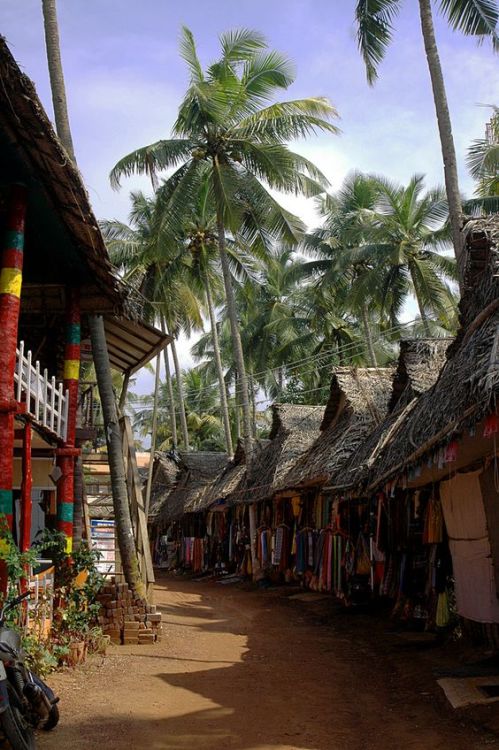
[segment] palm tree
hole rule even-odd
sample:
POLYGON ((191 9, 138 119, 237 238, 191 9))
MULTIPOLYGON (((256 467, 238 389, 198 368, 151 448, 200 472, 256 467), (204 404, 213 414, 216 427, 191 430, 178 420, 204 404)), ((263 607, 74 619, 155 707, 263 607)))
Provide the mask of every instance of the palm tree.
MULTIPOLYGON (((193 368, 182 372, 183 388, 186 395, 185 405, 189 430, 189 437, 190 445, 196 450, 224 450, 224 436, 222 422, 216 415, 218 408, 218 383, 212 379, 204 368, 193 368)), ((134 409, 133 421, 134 429, 144 438, 152 433, 154 420, 155 393, 138 399, 134 409)), ((159 424, 158 433, 158 445, 160 450, 167 450, 173 447, 167 420, 165 419, 167 412, 168 392, 163 382, 159 389, 159 395, 157 412, 159 424)))
MULTIPOLYGON (((140 575, 137 553, 135 546, 126 483, 121 433, 118 427, 118 418, 112 383, 112 379, 103 320, 102 316, 89 316, 89 323, 94 361, 105 423, 114 510, 119 548, 126 582, 140 595, 145 595, 145 588, 140 575)), ((57 133, 70 158, 76 166, 68 114, 59 39, 59 35, 55 0, 42 0, 47 55, 57 133)), ((79 462, 75 467, 76 472, 82 468, 79 462)), ((76 484, 83 487, 83 482, 79 479, 76 484)))
POLYGON ((377 193, 376 203, 372 211, 366 212, 364 224, 357 229, 364 243, 352 252, 353 263, 366 264, 366 270, 358 277, 353 286, 353 298, 373 298, 380 293, 382 309, 387 312, 391 325, 396 324, 403 304, 409 294, 413 294, 416 299, 425 335, 430 336, 429 314, 438 317, 448 329, 452 328, 456 304, 455 298, 449 283, 457 279, 456 260, 439 252, 449 246, 448 208, 444 192, 438 188, 424 193, 424 175, 414 175, 407 186, 403 187, 381 177, 371 178, 377 193))
POLYGON ((499 196, 499 107, 494 106, 492 116, 486 128, 485 138, 474 140, 468 151, 467 164, 472 177, 477 181, 476 195, 482 198, 499 196))
MULTIPOLYGON (((462 210, 457 171, 456 157, 449 111, 443 75, 435 35, 432 13, 431 0, 419 0, 420 20, 426 55, 431 81, 441 143, 450 222, 455 256, 459 259, 462 248, 461 230, 462 220, 462 210)), ((366 66, 368 82, 372 85, 375 81, 379 64, 383 59, 393 34, 393 21, 400 9, 403 0, 357 0, 356 15, 358 44, 366 66)), ((458 30, 468 35, 491 38, 495 50, 499 50, 499 39, 496 31, 499 14, 498 6, 496 0, 440 0, 438 7, 453 29, 458 30)))
MULTIPOLYGON (((130 225, 114 220, 101 222, 101 227, 113 261, 129 281, 140 287, 145 297, 152 303, 151 314, 153 318, 159 318, 160 324, 173 338, 171 344, 174 367, 179 385, 180 421, 184 447, 189 450, 189 436, 182 389, 181 369, 175 343, 181 329, 190 332, 192 326, 200 328, 202 324, 199 300, 188 277, 188 269, 181 254, 175 248, 162 246, 156 232, 154 215, 156 207, 156 199, 147 197, 140 191, 131 193, 132 204, 129 219, 130 225)), ((165 353, 166 378, 173 404, 173 396, 168 357, 165 353)), ((172 433, 176 444, 176 430, 175 413, 173 407, 170 416, 172 433)))
POLYGON ((76 166, 76 162, 68 114, 65 86, 61 55, 56 4, 56 0, 42 0, 42 5, 47 56, 54 114, 57 133, 70 158, 76 166))
POLYGON ((174 138, 160 141, 140 149, 123 158, 111 172, 112 185, 118 186, 121 178, 136 173, 148 173, 154 181, 158 171, 178 167, 169 180, 171 190, 163 220, 172 229, 183 222, 186 205, 191 204, 202 182, 207 176, 215 208, 218 249, 221 263, 243 414, 243 433, 248 455, 251 451, 251 419, 245 366, 226 244, 226 232, 235 232, 242 227, 259 235, 263 215, 273 231, 295 242, 298 227, 294 219, 273 198, 268 188, 311 195, 323 192, 328 181, 311 162, 287 149, 286 142, 319 131, 338 132, 331 120, 337 113, 323 97, 269 104, 277 90, 286 90, 295 78, 289 59, 269 49, 261 34, 242 29, 221 35, 221 57, 204 72, 199 61, 192 33, 184 27, 181 42, 181 54, 188 66, 191 80, 173 129, 174 138))
POLYGON ((371 266, 364 259, 358 258, 354 261, 353 250, 363 242, 362 229, 375 207, 379 192, 375 181, 368 176, 355 172, 346 178, 341 189, 333 196, 329 195, 317 199, 317 207, 323 219, 323 226, 306 237, 304 243, 304 248, 317 257, 302 266, 304 274, 320 274, 318 284, 323 287, 327 286, 335 291, 336 301, 336 312, 343 311, 359 322, 363 331, 368 361, 371 366, 377 366, 377 356, 372 334, 374 313, 376 320, 375 328, 383 328, 383 306, 380 302, 379 290, 370 286, 371 266))

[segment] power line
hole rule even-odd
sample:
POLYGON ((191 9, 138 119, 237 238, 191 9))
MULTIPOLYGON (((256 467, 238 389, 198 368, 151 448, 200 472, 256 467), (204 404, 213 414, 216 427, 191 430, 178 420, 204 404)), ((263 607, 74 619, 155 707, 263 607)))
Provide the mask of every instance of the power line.
MULTIPOLYGON (((288 375, 299 368, 301 363, 310 363, 317 362, 332 355, 343 358, 345 354, 355 350, 358 354, 366 350, 366 343, 363 341, 356 341, 345 345, 339 349, 330 349, 320 352, 315 355, 296 360, 288 364, 283 365, 288 375)), ((415 319, 405 322, 384 330, 378 337, 373 340, 374 344, 387 338, 392 334, 399 332, 421 320, 421 318, 415 318, 415 319)), ((203 387, 198 390, 191 390, 184 393, 185 398, 191 396, 195 398, 207 391, 214 390, 218 385, 215 381, 213 384, 203 387)), ((270 367, 257 373, 248 373, 251 377, 256 378, 261 375, 279 368, 274 367, 270 367)), ((231 395, 235 396, 242 393, 241 388, 235 388, 231 395)), ((314 369, 324 369, 311 366, 303 372, 310 372, 314 369)), ((444 312, 453 312, 453 307, 444 308, 444 312)), ((435 320, 436 316, 428 316, 428 320, 435 320)), ((140 398, 145 401, 150 398, 148 395, 140 398)))
MULTIPOLYGON (((364 351, 366 347, 365 342, 352 342, 339 350, 331 350, 307 359, 310 362, 322 359, 326 356, 334 355, 343 359, 347 353, 347 358, 351 359, 358 353, 364 351)), ((388 329, 380 333, 372 342, 377 343, 390 337, 393 333, 402 331, 420 320, 420 318, 416 318, 388 329)), ((320 391, 327 387, 323 385, 315 388, 299 391, 296 396, 306 395, 320 391)), ((219 405, 203 411, 202 414, 210 415, 220 412, 220 405, 219 405)), ((313 370, 321 370, 333 365, 329 362, 318 367, 309 368, 304 372, 309 372, 313 370)), ((255 406, 268 403, 269 399, 265 398, 254 402, 255 406)), ((198 391, 191 392, 196 396, 200 396, 205 389, 201 389, 198 391)), ((229 409, 241 408, 239 404, 229 404, 229 409)), ((175 409, 174 416, 180 416, 181 412, 175 409)), ((237 388, 233 394, 235 396, 242 392, 237 388)), ((142 400, 149 400, 151 396, 144 396, 142 400)), ((170 410, 166 407, 169 415, 171 414, 170 410)), ((289 366, 285 366, 287 371, 289 366)))

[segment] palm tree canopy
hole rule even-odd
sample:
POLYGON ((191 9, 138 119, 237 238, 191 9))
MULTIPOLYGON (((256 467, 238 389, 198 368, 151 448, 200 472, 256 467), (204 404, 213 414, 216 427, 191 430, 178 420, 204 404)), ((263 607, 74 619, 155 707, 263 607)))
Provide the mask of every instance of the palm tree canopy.
POLYGON ((244 29, 223 34, 220 38, 221 57, 204 72, 199 61, 192 33, 184 27, 181 39, 181 53, 190 71, 190 85, 180 106, 171 139, 162 140, 133 152, 118 162, 111 173, 112 184, 118 188, 121 179, 134 173, 147 173, 155 182, 159 172, 175 169, 168 181, 167 210, 163 221, 172 232, 182 223, 186 205, 191 205, 207 175, 214 203, 222 214, 226 228, 257 232, 265 215, 268 230, 293 242, 303 226, 279 205, 268 189, 312 195, 322 192, 328 185, 327 179, 315 165, 286 146, 287 141, 322 131, 337 133, 338 129, 332 122, 337 116, 336 110, 325 98, 317 97, 274 103, 276 93, 289 87, 294 79, 293 65, 285 56, 269 49, 261 34, 244 29))
MULTIPOLYGON (((402 0, 358 0, 355 13, 357 29, 357 42, 365 64, 368 82, 373 85, 378 75, 378 67, 384 58, 394 32, 393 22, 402 7, 402 0)), ((438 0, 437 7, 452 28, 470 36, 476 36, 480 42, 486 37, 490 38, 495 50, 499 52, 499 39, 497 31, 499 8, 496 0, 438 0)))
POLYGON ((482 198, 494 196, 499 196, 499 107, 493 106, 493 114, 487 128, 486 137, 482 139, 477 139, 473 141, 468 151, 467 164, 471 175, 477 182, 476 194, 482 198))

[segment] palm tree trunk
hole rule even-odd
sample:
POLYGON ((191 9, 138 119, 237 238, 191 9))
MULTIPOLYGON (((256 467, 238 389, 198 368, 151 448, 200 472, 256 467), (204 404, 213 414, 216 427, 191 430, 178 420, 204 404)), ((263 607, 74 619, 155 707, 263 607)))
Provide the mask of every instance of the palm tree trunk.
POLYGON ((217 211, 218 244, 223 274, 227 305, 227 309, 231 330, 233 354, 238 374, 238 382, 242 415, 242 434, 246 455, 246 461, 250 460, 252 441, 251 417, 248 394, 248 386, 236 307, 225 241, 225 231, 223 221, 219 211, 217 211))
POLYGON ((211 331, 215 362, 219 384, 220 394, 220 400, 225 436, 226 451, 231 458, 233 454, 233 448, 231 431, 224 375, 222 365, 217 327, 213 301, 208 274, 204 272, 204 281, 210 321, 211 331))
POLYGON ((109 359, 102 316, 90 316, 89 320, 93 357, 104 420, 115 519, 118 543, 125 579, 129 586, 141 596, 145 595, 144 585, 140 576, 139 567, 132 526, 126 480, 125 468, 116 402, 112 383, 109 359))
POLYGON ((429 327, 428 318, 425 311, 424 306, 419 294, 418 289, 415 283, 414 276, 411 270, 411 276, 414 289, 414 292, 416 299, 425 335, 427 338, 431 338, 431 332, 429 327))
MULTIPOLYGON (((169 404, 170 424, 171 428, 173 449, 176 449, 178 444, 177 437, 176 412, 175 405, 175 401, 171 376, 169 363, 168 346, 163 349, 165 369, 165 374, 169 399, 169 404)), ((166 325, 163 316, 161 316, 161 328, 163 333, 166 333, 166 325)))
POLYGON ((144 505, 146 522, 147 522, 148 518, 152 485, 153 468, 155 451, 156 449, 157 429, 158 407, 158 402, 160 386, 160 375, 161 353, 158 353, 156 359, 155 383, 153 411, 151 439, 150 456, 144 505))
POLYGON ((283 367, 279 365, 277 372, 278 394, 278 400, 280 401, 282 397, 284 386, 284 374, 283 367))
POLYGON ((445 87, 439 55, 436 41, 430 0, 419 0, 421 26, 431 81, 440 137, 444 166, 445 183, 449 210, 449 214, 453 244, 456 258, 459 262, 463 247, 461 231, 462 223, 462 206, 460 196, 455 149, 445 87))
POLYGON ((253 438, 256 438, 256 408, 255 391, 253 375, 251 372, 248 377, 249 377, 249 389, 251 402, 252 420, 252 432, 253 438))
POLYGON ((172 335, 171 346, 172 354, 176 378, 180 415, 180 420, 183 443, 186 451, 189 451, 189 436, 185 410, 184 389, 183 391, 182 375, 177 352, 175 343, 175 339, 172 335))
POLYGON ((69 122, 60 46, 56 5, 56 0, 42 0, 42 4, 47 57, 54 113, 57 133, 70 158, 76 166, 76 162, 73 145, 69 122))
MULTIPOLYGON (((225 242, 225 230, 221 212, 217 208, 217 220, 218 242, 226 295, 227 309, 231 330, 233 353, 238 374, 240 400, 242 408, 242 433, 246 457, 247 468, 251 465, 252 457, 252 438, 251 417, 248 394, 248 385, 246 373, 235 300, 225 242)), ((258 559, 256 553, 256 525, 254 504, 250 504, 249 509, 250 531, 250 545, 253 576, 255 576, 259 567, 258 559)))
POLYGON ((369 363, 371 367, 377 367, 377 360, 374 348, 372 339, 370 326, 368 313, 368 309, 367 305, 362 305, 362 320, 363 324, 365 341, 368 355, 369 363))
POLYGON ((239 408, 238 387, 238 382, 237 371, 235 374, 235 382, 234 405, 235 423, 236 429, 236 438, 239 442, 241 435, 240 412, 239 408))

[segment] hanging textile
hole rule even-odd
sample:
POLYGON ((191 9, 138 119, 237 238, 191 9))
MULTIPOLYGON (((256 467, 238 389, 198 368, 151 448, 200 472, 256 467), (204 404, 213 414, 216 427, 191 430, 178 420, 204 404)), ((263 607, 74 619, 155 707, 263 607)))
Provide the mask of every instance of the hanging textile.
POLYGON ((439 499, 432 496, 429 500, 427 504, 425 516, 425 522, 423 536, 423 543, 426 544, 442 543, 443 535, 443 516, 441 503, 439 499))
POLYGON ((440 491, 443 513, 448 534, 454 573, 457 610, 460 615, 474 621, 488 623, 499 622, 499 602, 497 598, 491 552, 481 491, 480 480, 481 471, 459 473, 449 480, 441 482, 440 491))

